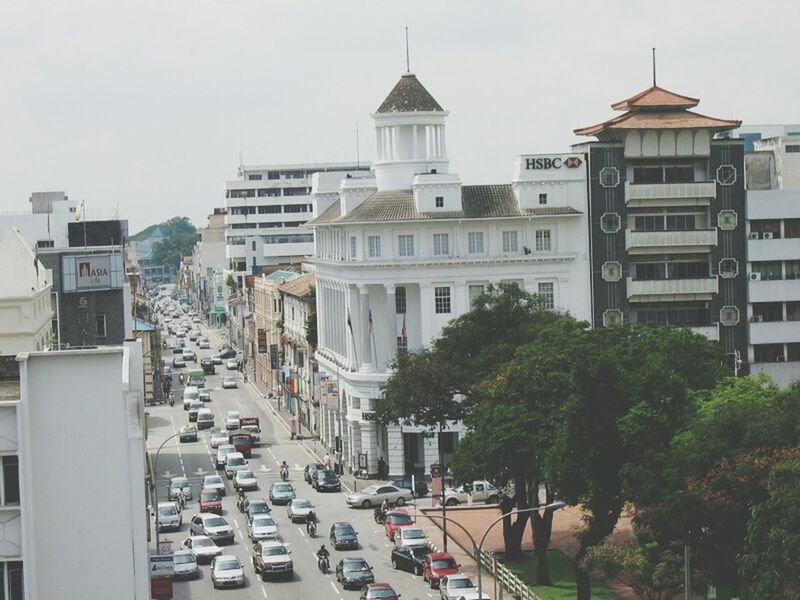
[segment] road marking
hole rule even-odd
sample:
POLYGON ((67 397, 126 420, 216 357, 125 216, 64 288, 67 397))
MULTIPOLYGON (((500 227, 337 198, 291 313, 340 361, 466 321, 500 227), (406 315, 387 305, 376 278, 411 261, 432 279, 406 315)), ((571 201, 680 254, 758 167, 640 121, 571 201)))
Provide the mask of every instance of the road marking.
POLYGON ((261 591, 261 592, 264 598, 268 598, 267 591, 263 586, 262 584, 261 591))
POLYGON ((300 533, 302 537, 305 537, 305 534, 302 528, 298 527, 297 528, 300 533))
POLYGON ((330 581, 330 583, 332 587, 337 595, 340 595, 340 592, 333 581, 330 581))

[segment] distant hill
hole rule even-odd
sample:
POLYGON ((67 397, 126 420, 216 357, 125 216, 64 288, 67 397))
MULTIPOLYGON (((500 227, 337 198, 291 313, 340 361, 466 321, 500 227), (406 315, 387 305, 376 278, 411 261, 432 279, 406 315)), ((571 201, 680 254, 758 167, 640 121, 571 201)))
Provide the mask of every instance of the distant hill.
POLYGON ((129 241, 133 241, 138 242, 143 241, 151 237, 152 232, 164 224, 163 222, 158 224, 154 224, 147 227, 133 236, 129 236, 129 241))
POLYGON ((196 229, 187 217, 173 217, 167 221, 149 226, 133 236, 129 236, 129 241, 142 242, 152 238, 157 229, 160 230, 161 237, 155 239, 149 259, 154 263, 177 268, 182 256, 190 255, 195 244, 199 237, 196 229))

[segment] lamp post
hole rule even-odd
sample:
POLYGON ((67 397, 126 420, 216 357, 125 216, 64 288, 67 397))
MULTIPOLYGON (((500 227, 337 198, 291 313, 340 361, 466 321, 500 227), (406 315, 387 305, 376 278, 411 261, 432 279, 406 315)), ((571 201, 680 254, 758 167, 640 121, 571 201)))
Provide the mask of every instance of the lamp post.
POLYGON ((155 516, 156 544, 156 552, 159 553, 159 546, 160 538, 159 534, 158 513, 157 482, 156 484, 158 470, 157 469, 158 460, 160 452, 168 441, 176 437, 180 436, 180 432, 167 437, 160 445, 156 452, 153 465, 153 500, 155 516))
POLYGON ((481 559, 482 546, 488 534, 493 527, 504 518, 517 514, 542 510, 556 510, 566 506, 566 502, 555 502, 553 503, 539 507, 534 507, 511 511, 502 515, 492 522, 484 532, 476 549, 476 558, 478 566, 478 598, 482 600, 482 582, 481 559))

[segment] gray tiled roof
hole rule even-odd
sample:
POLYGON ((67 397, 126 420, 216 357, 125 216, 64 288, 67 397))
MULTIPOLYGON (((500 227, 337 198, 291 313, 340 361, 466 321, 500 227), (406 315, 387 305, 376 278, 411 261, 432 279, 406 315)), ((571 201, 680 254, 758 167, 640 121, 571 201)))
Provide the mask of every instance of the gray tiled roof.
POLYGON ((443 109, 427 90, 419 81, 414 74, 407 73, 403 75, 395 86, 377 110, 376 113, 409 112, 418 112, 443 111, 443 109))
POLYGON ((494 218, 530 216, 543 216, 576 215, 581 213, 572 207, 542 206, 519 210, 511 184, 485 185, 462 186, 462 211, 442 211, 423 213, 417 212, 412 190, 383 191, 375 192, 346 216, 341 216, 339 203, 335 202, 310 224, 317 225, 336 223, 393 222, 447 219, 494 218))

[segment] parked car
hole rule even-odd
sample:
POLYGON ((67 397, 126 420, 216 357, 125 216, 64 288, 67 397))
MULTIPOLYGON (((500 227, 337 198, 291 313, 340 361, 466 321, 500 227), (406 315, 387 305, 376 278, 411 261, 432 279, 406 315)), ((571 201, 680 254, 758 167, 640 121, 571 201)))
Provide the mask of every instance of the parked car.
POLYGON ((450 553, 429 553, 423 561, 423 579, 428 582, 431 588, 435 588, 439 586, 440 578, 459 573, 460 566, 450 553))
POLYGON ((362 588, 359 600, 397 600, 400 596, 388 583, 371 583, 366 585, 362 588))
POLYGON ((211 432, 210 440, 210 444, 212 448, 217 448, 221 445, 228 443, 228 436, 227 432, 219 430, 211 432))
POLYGON ((192 424, 187 424, 182 426, 179 432, 179 438, 180 442, 196 442, 198 439, 198 431, 196 426, 192 424))
POLYGON ((199 563, 208 563, 216 556, 220 555, 222 551, 209 536, 202 535, 192 536, 183 541, 181 548, 190 550, 194 555, 199 563))
POLYGON ((388 485, 393 485, 400 488, 413 490, 417 497, 424 497, 429 493, 429 489, 428 485, 423 477, 414 477, 412 486, 412 478, 409 474, 401 478, 390 481, 388 485))
POLYGON ((359 588, 370 583, 374 583, 374 576, 371 568, 365 559, 358 557, 341 559, 336 567, 336 578, 344 589, 359 588))
POLYGON ((310 512, 314 510, 314 505, 309 500, 303 499, 295 499, 288 503, 287 511, 287 515, 292 523, 299 522, 305 522, 310 512))
POLYGON ((234 531, 225 519, 218 515, 210 513, 200 513, 193 516, 190 522, 190 532, 194 535, 206 535, 216 542, 231 543, 234 541, 234 531))
POLYGON ((440 581, 440 594, 442 600, 459 600, 465 594, 472 592, 477 592, 477 588, 466 574, 456 574, 442 577, 440 581))
POLYGON ((445 490, 445 501, 448 506, 454 506, 463 503, 467 503, 470 494, 469 490, 471 486, 471 494, 473 503, 483 502, 487 504, 494 504, 500 501, 501 491, 485 480, 477 480, 468 485, 462 485, 454 489, 450 488, 445 490))
POLYGON ((156 519, 156 525, 159 531, 163 531, 167 529, 172 529, 179 530, 182 525, 182 514, 174 502, 161 502, 157 504, 156 519))
POLYGON ((324 470, 325 466, 321 463, 310 463, 305 466, 303 475, 306 482, 312 485, 313 479, 312 481, 313 473, 317 470, 324 470))
POLYGON ((198 561, 192 552, 188 550, 178 550, 173 553, 173 578, 178 579, 187 579, 199 577, 198 561))
POLYGON ((320 470, 318 469, 314 471, 312 478, 312 486, 319 492, 334 491, 336 492, 341 491, 341 484, 337 475, 332 470, 320 470))
POLYGON ((279 535, 277 525, 271 517, 263 515, 259 515, 254 517, 248 524, 248 535, 253 543, 264 540, 277 540, 279 535))
POLYGON ((222 380, 222 389, 236 389, 238 386, 236 379, 233 377, 224 377, 222 380))
POLYGON ((209 488, 203 488, 200 493, 198 500, 200 512, 222 515, 222 497, 220 493, 217 489, 209 488))
POLYGON ((222 587, 240 587, 245 585, 245 577, 243 567, 237 557, 233 555, 221 555, 212 559, 211 568, 211 577, 213 585, 215 589, 222 587))
POLYGON ((404 546, 416 547, 428 545, 428 540, 423 530, 418 527, 405 527, 400 529, 396 530, 394 538, 395 546, 399 547, 404 546))
POLYGON ((352 493, 347 495, 346 500, 347 504, 354 507, 370 508, 380 506, 385 499, 391 504, 401 506, 407 501, 412 500, 413 496, 411 490, 400 488, 390 485, 372 485, 359 492, 352 493))
POLYGON ((233 485, 236 490, 256 490, 258 487, 258 483, 256 478, 250 469, 240 469, 235 472, 233 479, 233 485))
POLYGON ((337 550, 342 549, 358 549, 359 543, 357 533, 349 522, 335 522, 331 525, 329 537, 331 545, 337 550))
POLYGON ((269 498, 272 503, 278 505, 285 505, 295 499, 296 495, 295 491, 291 483, 285 482, 275 482, 270 486, 269 493, 269 498))
POLYGON ((399 548, 393 548, 391 552, 391 564, 394 569, 402 570, 413 573, 417 575, 422 575, 424 568, 424 561, 427 555, 432 551, 427 547, 410 547, 404 546, 399 548))
POLYGON ((202 489, 209 489, 217 491, 223 498, 226 494, 225 484, 222 478, 218 475, 208 475, 204 477, 202 489))
POLYGON ((253 549, 252 559, 254 571, 261 576, 262 581, 266 581, 270 575, 281 575, 290 579, 293 577, 293 562, 290 556, 291 553, 284 544, 276 541, 261 541, 256 543, 253 549))
POLYGON ((249 499, 245 501, 244 512, 247 518, 248 523, 258 516, 267 515, 271 515, 271 508, 265 500, 259 499, 249 499))
POLYGON ((232 452, 227 454, 225 462, 225 476, 231 481, 236 471, 249 468, 246 460, 242 454, 238 452, 232 452))
POLYGON ((187 478, 182 476, 175 476, 170 479, 168 490, 168 500, 177 500, 181 490, 183 490, 186 495, 187 499, 192 499, 192 492, 187 478))
POLYGON ((404 509, 394 509, 386 513, 385 532, 386 536, 390 541, 394 541, 396 532, 400 529, 406 527, 413 526, 415 522, 414 518, 404 509))

